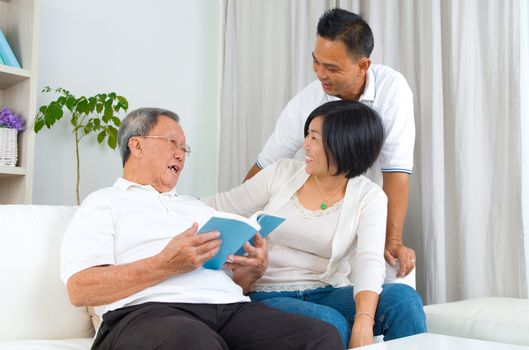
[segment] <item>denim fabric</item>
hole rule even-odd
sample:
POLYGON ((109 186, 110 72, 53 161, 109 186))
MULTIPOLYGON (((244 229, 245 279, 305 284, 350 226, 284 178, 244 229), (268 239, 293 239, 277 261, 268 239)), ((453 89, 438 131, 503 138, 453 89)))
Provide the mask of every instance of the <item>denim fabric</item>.
MULTIPOLYGON (((336 288, 328 286, 312 290, 284 292, 255 292, 250 294, 251 301, 259 301, 267 305, 281 310, 322 320, 335 326, 339 332, 345 348, 347 348, 351 334, 351 329, 354 322, 355 307, 353 287, 336 288)), ((384 284, 382 293, 380 295, 375 318, 374 335, 383 335, 385 341, 426 332, 426 320, 420 295, 412 288, 403 284, 397 283, 393 284, 384 284)))

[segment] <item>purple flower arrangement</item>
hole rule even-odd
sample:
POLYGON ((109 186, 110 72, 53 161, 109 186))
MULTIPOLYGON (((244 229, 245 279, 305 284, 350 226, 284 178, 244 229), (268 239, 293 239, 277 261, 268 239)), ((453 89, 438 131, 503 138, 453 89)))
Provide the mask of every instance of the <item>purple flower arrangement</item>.
POLYGON ((0 115, 0 128, 4 128, 15 129, 19 132, 23 131, 25 128, 24 121, 21 116, 14 114, 12 110, 11 109, 6 107, 1 110, 0 115))

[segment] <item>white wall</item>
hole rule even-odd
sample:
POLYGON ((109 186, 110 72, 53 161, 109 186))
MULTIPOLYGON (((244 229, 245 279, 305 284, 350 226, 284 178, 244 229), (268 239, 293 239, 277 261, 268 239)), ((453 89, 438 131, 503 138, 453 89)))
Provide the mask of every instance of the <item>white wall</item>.
MULTIPOLYGON (((97 93, 115 91, 129 99, 129 111, 142 106, 161 107, 175 111, 180 115, 188 143, 193 149, 177 187, 180 193, 197 195, 215 192, 217 182, 217 169, 219 70, 219 5, 217 0, 165 0, 149 1, 127 0, 43 0, 41 4, 39 64, 38 106, 48 103, 54 97, 39 93, 43 86, 64 87, 76 95, 90 96, 97 93)), ((51 130, 43 129, 36 137, 33 203, 75 205, 75 166, 74 139, 69 128, 69 117, 64 119, 51 130)), ((119 152, 98 145, 93 137, 86 137, 81 144, 81 199, 94 190, 111 185, 122 170, 119 152)))

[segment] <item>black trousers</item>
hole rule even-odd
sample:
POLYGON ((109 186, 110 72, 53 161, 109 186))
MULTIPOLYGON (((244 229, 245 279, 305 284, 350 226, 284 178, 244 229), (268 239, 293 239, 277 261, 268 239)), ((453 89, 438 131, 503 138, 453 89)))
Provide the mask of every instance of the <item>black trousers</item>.
POLYGON ((139 305, 127 307, 106 313, 93 345, 93 350, 122 349, 126 350, 177 349, 225 349, 240 350, 253 349, 257 350, 318 349, 343 349, 338 332, 334 327, 324 322, 270 308, 258 302, 247 303, 217 304, 157 303, 152 302, 139 305))

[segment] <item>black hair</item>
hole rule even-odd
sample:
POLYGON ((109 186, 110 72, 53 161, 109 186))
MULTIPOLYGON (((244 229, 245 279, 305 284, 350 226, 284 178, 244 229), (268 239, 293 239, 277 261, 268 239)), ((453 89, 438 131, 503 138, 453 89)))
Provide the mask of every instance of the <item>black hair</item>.
POLYGON ((317 35, 323 38, 333 41, 339 41, 345 44, 351 57, 354 58, 368 57, 369 58, 374 46, 374 39, 371 29, 367 23, 360 15, 339 8, 335 8, 327 11, 320 17, 317 28, 317 35))
POLYGON ((384 140, 384 129, 382 121, 378 113, 374 110, 361 102, 355 101, 340 100, 326 103, 318 107, 310 114, 305 123, 304 130, 304 136, 308 136, 309 126, 313 118, 323 117, 322 136, 323 147, 327 158, 327 164, 330 168, 330 160, 334 161, 337 167, 335 176, 343 174, 348 178, 353 178, 366 172, 374 163, 378 157, 384 140))
POLYGON ((130 150, 128 144, 130 138, 136 136, 146 136, 156 124, 160 116, 165 116, 179 123, 179 116, 175 113, 166 109, 156 108, 140 108, 131 112, 124 118, 118 131, 118 143, 122 160, 122 164, 125 165, 125 163, 128 159, 130 155, 130 150))

